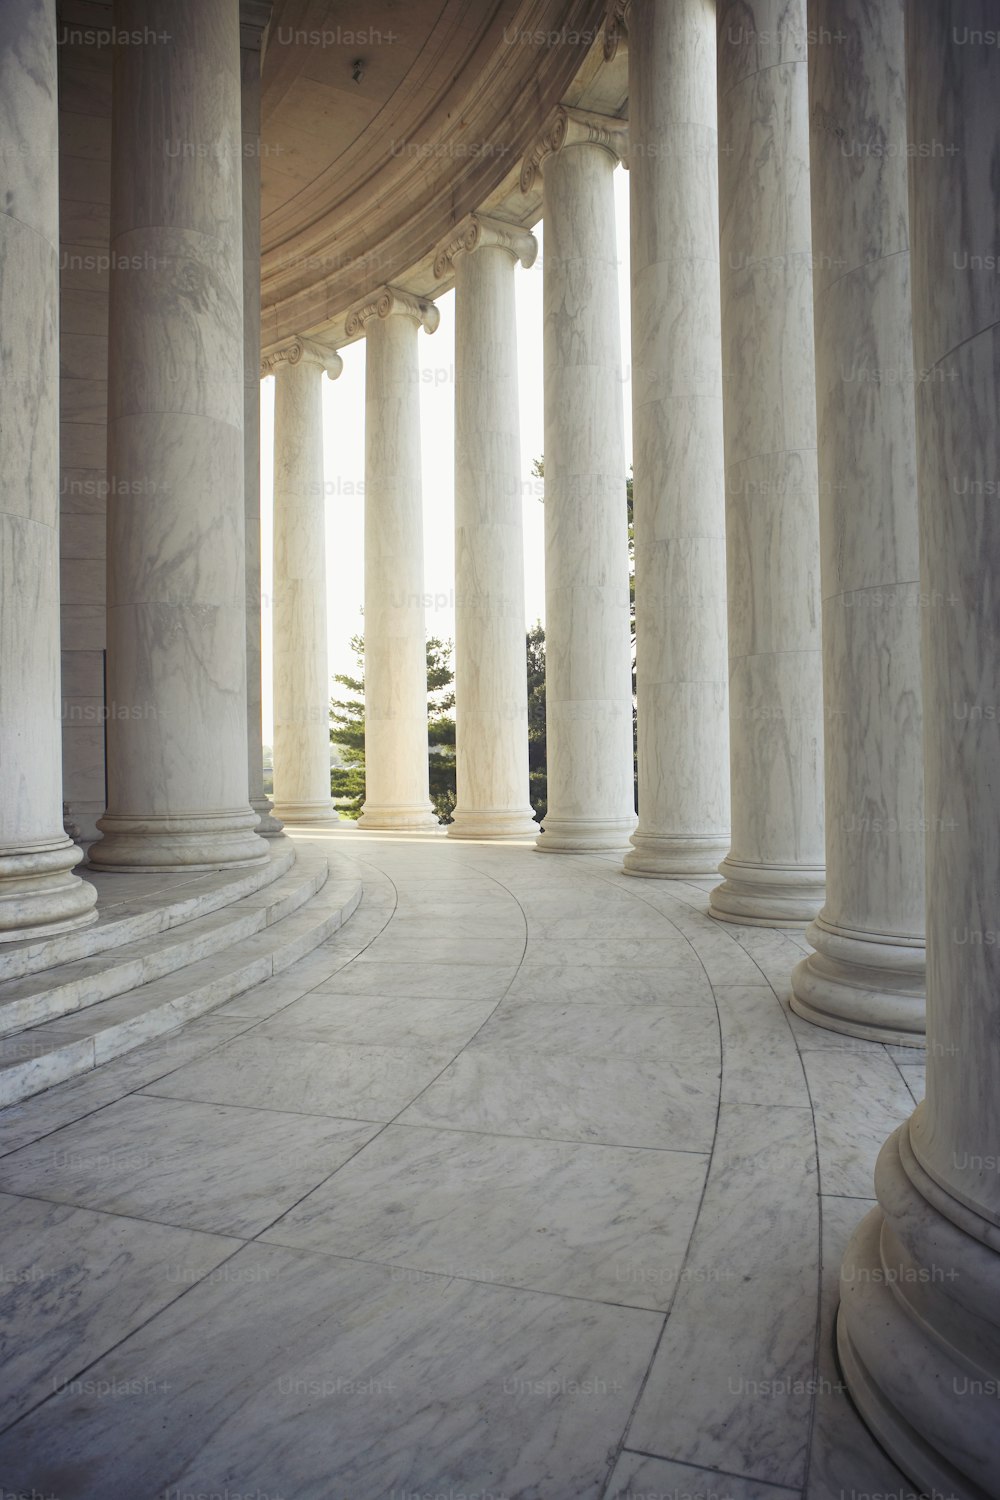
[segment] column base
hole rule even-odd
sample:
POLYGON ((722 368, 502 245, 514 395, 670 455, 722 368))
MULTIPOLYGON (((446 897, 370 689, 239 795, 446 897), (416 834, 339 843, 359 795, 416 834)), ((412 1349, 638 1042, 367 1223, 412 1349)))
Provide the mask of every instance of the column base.
POLYGON ((539 852, 570 853, 625 850, 636 824, 635 817, 617 820, 558 818, 546 816, 542 830, 537 837, 535 847, 539 852))
POLYGON ((925 949, 922 941, 877 934, 863 934, 836 927, 821 915, 807 928, 806 937, 817 951, 798 963, 791 976, 791 1006, 801 1017, 825 1029, 874 1041, 921 1048, 925 1046, 925 949))
POLYGON ((714 918, 742 925, 803 928, 816 919, 825 897, 825 866, 773 866, 738 862, 726 857, 718 868, 725 880, 709 894, 709 914, 714 918))
POLYGON ((83 857, 82 851, 67 839, 61 837, 33 849, 0 853, 0 943, 46 937, 88 925, 97 920, 95 886, 70 873, 83 857))
POLYGON ((729 839, 701 838, 689 838, 648 834, 638 831, 631 836, 632 849, 624 856, 623 869, 625 874, 648 878, 679 878, 715 875, 729 848, 729 839))
POLYGON ((928 1178, 913 1155, 907 1122, 886 1141, 875 1172, 879 1205, 862 1222, 848 1246, 842 1266, 837 1352, 852 1400, 878 1441, 921 1492, 958 1500, 1000 1500, 1000 1425, 995 1417, 1000 1380, 1000 1229, 956 1202, 928 1178))
POLYGON ((276 800, 273 806, 275 817, 280 818, 279 829, 284 824, 296 824, 316 822, 340 822, 339 814, 329 798, 313 801, 292 801, 276 800))
POLYGON ((97 821, 102 837, 88 849, 88 864, 98 870, 127 873, 187 870, 193 872, 256 865, 270 858, 266 843, 253 831, 258 817, 247 804, 246 808, 218 814, 187 814, 136 816, 106 814, 97 821))
POLYGON ((366 802, 356 825, 361 830, 442 830, 436 814, 430 804, 406 804, 381 806, 371 806, 366 802))
POLYGON ((537 834, 539 829, 531 806, 523 809, 455 809, 452 822, 446 830, 449 837, 472 839, 497 839, 528 836, 537 834))
POLYGON ((269 799, 265 798, 263 800, 251 802, 251 807, 258 816, 258 820, 255 831, 260 837, 275 837, 283 831, 283 823, 273 816, 273 808, 269 799))

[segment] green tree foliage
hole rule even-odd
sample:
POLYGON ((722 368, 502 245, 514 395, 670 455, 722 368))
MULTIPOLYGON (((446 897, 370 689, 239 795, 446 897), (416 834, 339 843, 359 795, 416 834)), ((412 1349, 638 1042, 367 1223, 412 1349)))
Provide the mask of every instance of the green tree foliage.
POLYGON ((539 621, 526 634, 529 780, 529 799, 539 822, 543 821, 547 808, 546 733, 545 665, 545 632, 539 621))
MULTIPOLYGON (((440 821, 450 823, 455 805, 455 736, 452 643, 432 637, 427 643, 428 720, 430 798, 440 821)), ((331 770, 331 795, 338 800, 340 813, 346 818, 357 819, 361 813, 365 797, 364 638, 355 635, 350 644, 358 664, 356 675, 336 674, 335 681, 351 695, 331 702, 331 741, 338 746, 342 764, 331 770)))
POLYGON ((427 641, 429 772, 430 799, 441 823, 452 822, 456 801, 456 743, 454 676, 452 663, 453 643, 434 637, 427 641))

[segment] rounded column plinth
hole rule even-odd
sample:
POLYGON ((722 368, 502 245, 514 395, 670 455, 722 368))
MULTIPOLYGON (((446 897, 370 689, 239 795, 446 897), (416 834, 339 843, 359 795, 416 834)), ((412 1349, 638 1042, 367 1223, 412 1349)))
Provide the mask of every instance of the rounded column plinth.
POLYGON ((268 847, 255 831, 257 816, 249 807, 246 812, 134 817, 107 814, 97 821, 103 837, 90 848, 88 862, 92 868, 112 872, 152 872, 181 869, 199 871, 257 865, 270 859, 268 847))
POLYGON ((630 842, 633 846, 625 856, 623 863, 624 873, 641 878, 682 879, 693 876, 714 876, 727 852, 728 841, 709 838, 688 838, 650 835, 637 832, 631 836, 630 842))
POLYGON ((925 1174, 913 1154, 907 1122, 889 1138, 880 1155, 875 1177, 879 1204, 860 1224, 846 1251, 841 1272, 841 1303, 837 1329, 840 1364, 852 1399, 879 1442, 920 1491, 965 1500, 996 1500, 1000 1495, 1000 1426, 996 1419, 996 1393, 1000 1388, 1000 1256, 1000 1228, 955 1201, 925 1174))
POLYGON ((83 856, 81 850, 64 838, 48 846, 0 854, 0 943, 44 937, 88 925, 96 920, 97 892, 93 886, 70 873, 83 856))
POLYGON ((743 925, 757 926, 803 928, 815 921, 824 898, 825 867, 796 865, 791 867, 745 864, 726 858, 717 868, 724 882, 710 893, 709 914, 716 919, 743 925))
POLYGON ((441 826, 431 807, 423 805, 370 807, 366 804, 356 825, 361 830, 403 830, 440 831, 441 826))
POLYGON ((277 825, 279 829, 285 824, 293 824, 319 822, 340 822, 339 813, 329 800, 322 801, 284 802, 277 805, 276 810, 283 821, 277 825))
POLYGON ((803 1018, 826 1029, 872 1041, 924 1048, 925 1006, 924 1002, 925 948, 922 939, 906 940, 895 936, 857 933, 835 927, 821 913, 805 934, 816 951, 797 965, 791 976, 791 1007, 803 1018))
POLYGON ((617 821, 611 820, 555 819, 546 818, 535 846, 539 852, 566 853, 579 853, 626 849, 635 826, 634 819, 617 821))
POLYGON ((467 811, 457 808, 453 815, 453 821, 446 829, 447 835, 454 838, 477 839, 499 839, 537 835, 539 828, 530 806, 522 810, 492 809, 471 809, 467 811))

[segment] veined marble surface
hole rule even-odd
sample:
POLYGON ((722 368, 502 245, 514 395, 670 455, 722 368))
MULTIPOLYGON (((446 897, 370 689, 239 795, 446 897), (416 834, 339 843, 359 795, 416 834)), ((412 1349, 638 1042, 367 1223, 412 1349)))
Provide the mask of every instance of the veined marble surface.
POLYGON ((0 223, 0 324, 3 340, 0 397, 3 461, 0 467, 0 760, 0 942, 85 925, 94 919, 94 889, 70 872, 82 857, 63 832, 60 718, 59 537, 59 244, 56 14, 54 0, 15 0, 5 9, 0 36, 0 136, 4 177, 0 223))
POLYGON ((712 922, 701 886, 627 879, 615 854, 541 862, 531 848, 325 829, 325 839, 362 860, 367 894, 354 919, 311 956, 178 1033, 0 1114, 0 1185, 6 1230, 2 1269, 10 1314, 0 1397, 0 1469, 7 1489, 50 1489, 62 1499, 225 1489, 346 1500, 454 1492, 553 1500, 702 1496, 707 1500, 842 1500, 841 1490, 911 1492, 869 1438, 839 1386, 830 1344, 834 1259, 869 1204, 874 1137, 910 1110, 908 1053, 811 1027, 787 1009, 788 976, 805 947, 788 935, 712 922), (824 1228, 822 1338, 816 1345, 821 1207, 824 1228), (445 956, 424 940, 454 934, 445 956))
MULTIPOLYGON (((536 833, 528 790, 527 691, 524 658, 524 570, 514 277, 517 248, 497 242, 497 231, 488 220, 472 220, 478 231, 477 243, 456 256, 455 443, 455 640, 457 803, 449 834, 455 838, 536 833)), ((525 265, 531 265, 537 248, 533 236, 521 234, 519 243, 525 265)))
POLYGON ((630 165, 637 715, 639 823, 624 867, 634 875, 713 874, 729 846, 730 802, 722 351, 720 321, 715 27, 711 7, 695 0, 667 5, 635 4, 629 18, 630 165))
POLYGON ((919 1041, 923 1031, 924 823, 920 640, 922 606, 919 576, 915 422, 907 191, 903 1, 813 0, 808 17, 814 33, 842 36, 843 45, 816 45, 810 53, 811 161, 825 717, 826 903, 809 936, 817 951, 796 970, 794 1003, 806 1017, 864 1034, 919 1041))
MULTIPOLYGON (((295 823, 337 817, 331 802, 329 707, 331 692, 327 639, 326 525, 322 390, 325 367, 306 341, 297 341, 293 358, 277 365, 275 372, 274 445, 274 587, 273 637, 274 655, 274 797, 278 817, 295 823)), ((333 373, 340 369, 340 359, 331 352, 328 367, 333 373)))
POLYGON ((364 609, 366 742, 365 747, 366 799, 360 824, 366 828, 438 826, 429 800, 426 663, 418 362, 418 317, 388 295, 386 316, 373 312, 366 319, 366 368, 364 553, 365 577, 364 609))
POLYGON ((809 152, 805 0, 720 0, 717 17, 719 113, 721 272, 727 532, 732 792, 732 844, 711 902, 715 914, 727 920, 801 926, 817 914, 823 897, 823 717, 809 152))
POLYGON ((545 243, 544 266, 546 677, 546 718, 548 757, 548 809, 537 847, 556 852, 625 847, 635 825, 626 493, 613 185, 614 156, 601 145, 580 143, 565 145, 544 161, 545 243))

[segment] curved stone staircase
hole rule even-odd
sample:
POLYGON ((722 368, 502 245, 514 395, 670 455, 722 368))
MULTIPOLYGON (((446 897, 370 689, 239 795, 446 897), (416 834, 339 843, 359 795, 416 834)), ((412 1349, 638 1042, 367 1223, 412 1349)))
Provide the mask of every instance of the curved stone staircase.
POLYGON ((271 858, 264 868, 183 876, 86 874, 99 890, 99 920, 86 929, 0 948, 0 1107, 14 1103, 175 1029, 280 972, 328 939, 357 909, 363 889, 347 863, 306 838, 269 840, 271 858))

